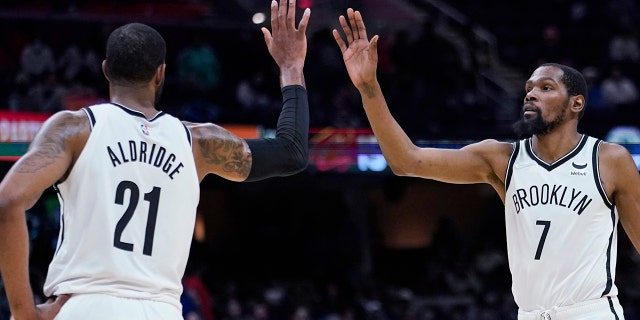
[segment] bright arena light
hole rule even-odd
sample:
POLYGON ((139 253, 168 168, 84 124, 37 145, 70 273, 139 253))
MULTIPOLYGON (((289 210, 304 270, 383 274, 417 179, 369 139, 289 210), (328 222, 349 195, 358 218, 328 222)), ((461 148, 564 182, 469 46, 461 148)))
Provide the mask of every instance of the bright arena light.
POLYGON ((264 22, 266 18, 266 16, 265 14, 261 12, 258 12, 254 14, 252 18, 252 22, 255 24, 260 24, 264 22))

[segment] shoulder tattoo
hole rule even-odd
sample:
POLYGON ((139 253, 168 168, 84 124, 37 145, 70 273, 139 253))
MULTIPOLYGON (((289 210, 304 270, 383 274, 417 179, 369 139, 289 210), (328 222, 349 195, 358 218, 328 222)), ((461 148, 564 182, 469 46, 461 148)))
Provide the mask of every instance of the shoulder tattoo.
POLYGON ((45 123, 36 136, 30 145, 27 153, 24 158, 24 160, 18 168, 20 172, 34 172, 47 166, 53 163, 67 152, 70 147, 69 142, 76 138, 85 131, 89 132, 89 123, 87 118, 81 113, 61 112, 45 123))

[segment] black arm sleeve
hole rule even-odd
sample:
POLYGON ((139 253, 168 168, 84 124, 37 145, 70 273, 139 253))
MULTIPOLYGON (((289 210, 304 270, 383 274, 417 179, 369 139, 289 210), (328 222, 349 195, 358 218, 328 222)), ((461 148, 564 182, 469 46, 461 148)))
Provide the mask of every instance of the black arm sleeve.
POLYGON ((306 89, 299 85, 292 85, 282 88, 283 102, 283 107, 278 120, 275 138, 247 139, 252 156, 252 165, 249 175, 245 181, 255 181, 278 176, 289 176, 302 171, 308 166, 309 150, 308 143, 309 121, 309 107, 306 89))

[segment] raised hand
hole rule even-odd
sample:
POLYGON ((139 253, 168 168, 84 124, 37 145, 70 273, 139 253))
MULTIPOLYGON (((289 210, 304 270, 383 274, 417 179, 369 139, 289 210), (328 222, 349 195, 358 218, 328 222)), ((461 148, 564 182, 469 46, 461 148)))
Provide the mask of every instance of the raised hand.
POLYGON ((271 3, 271 32, 266 28, 261 28, 268 49, 271 55, 280 68, 282 85, 293 84, 302 84, 297 82, 302 80, 302 70, 304 66, 307 50, 307 46, 306 31, 310 16, 310 9, 306 8, 297 29, 295 25, 296 11, 296 0, 280 0, 280 2, 273 0, 271 3))
POLYGON ((334 37, 342 53, 343 59, 349 75, 356 88, 361 91, 372 86, 377 81, 376 72, 378 59, 377 50, 378 35, 374 36, 370 41, 368 40, 366 30, 361 13, 350 8, 347 11, 347 19, 342 14, 339 18, 339 22, 346 37, 346 42, 335 28, 332 32, 334 37))

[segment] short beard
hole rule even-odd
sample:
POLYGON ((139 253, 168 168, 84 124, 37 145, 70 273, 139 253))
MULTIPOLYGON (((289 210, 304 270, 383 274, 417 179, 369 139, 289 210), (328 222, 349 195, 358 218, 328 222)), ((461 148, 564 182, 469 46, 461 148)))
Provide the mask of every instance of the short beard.
POLYGON ((526 119, 524 115, 516 122, 511 126, 517 135, 521 138, 531 137, 533 135, 545 135, 547 134, 556 128, 564 121, 565 117, 565 111, 569 104, 565 104, 561 113, 558 117, 552 121, 545 121, 542 116, 540 110, 535 110, 536 114, 534 118, 530 119, 526 119))

